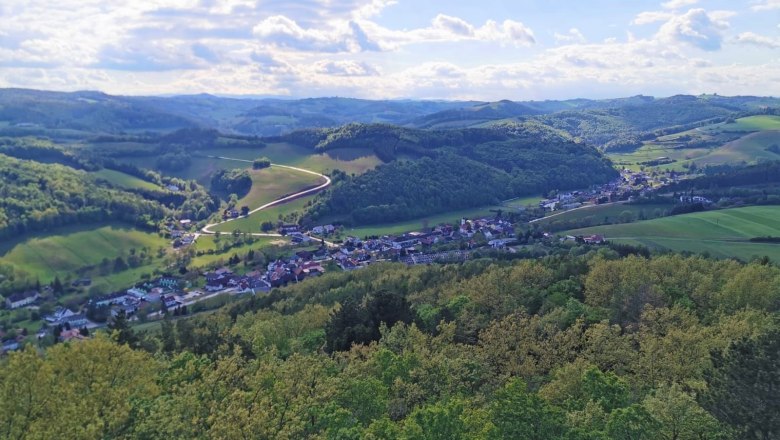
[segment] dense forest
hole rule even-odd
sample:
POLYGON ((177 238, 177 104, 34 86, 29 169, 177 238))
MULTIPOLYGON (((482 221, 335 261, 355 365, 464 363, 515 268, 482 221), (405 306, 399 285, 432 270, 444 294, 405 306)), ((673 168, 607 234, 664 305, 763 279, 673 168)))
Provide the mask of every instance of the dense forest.
POLYGON ((78 222, 89 222, 115 219, 146 226, 146 221, 163 218, 167 213, 167 209, 159 203, 145 199, 140 195, 101 185, 89 176, 86 172, 57 164, 44 164, 32 161, 21 160, 0 154, 0 236, 6 237, 78 222))
MULTIPOLYGON (((617 176, 609 161, 593 148, 574 142, 564 134, 537 123, 508 123, 489 129, 436 130, 426 131, 383 125, 352 124, 338 129, 318 130, 319 136, 310 137, 308 145, 316 149, 344 148, 371 145, 380 157, 387 156, 391 159, 401 154, 420 154, 423 158, 392 161, 362 175, 340 179, 333 189, 322 195, 309 213, 312 219, 335 216, 356 223, 376 223, 409 219, 449 210, 489 205, 504 199, 522 195, 546 193, 550 190, 580 188, 609 181, 617 176)), ((292 137, 305 135, 295 132, 292 137)))
POLYGON ((109 335, 82 342, 59 344, 42 353, 31 347, 8 356, 0 369, 0 435, 4 438, 67 438, 480 439, 775 439, 780 435, 776 389, 780 375, 780 269, 757 261, 749 264, 670 255, 647 258, 630 255, 622 257, 610 249, 575 248, 538 260, 474 260, 463 264, 408 267, 397 264, 378 264, 359 271, 334 273, 226 306, 217 313, 162 323, 159 334, 133 332, 121 313, 110 322, 109 335))

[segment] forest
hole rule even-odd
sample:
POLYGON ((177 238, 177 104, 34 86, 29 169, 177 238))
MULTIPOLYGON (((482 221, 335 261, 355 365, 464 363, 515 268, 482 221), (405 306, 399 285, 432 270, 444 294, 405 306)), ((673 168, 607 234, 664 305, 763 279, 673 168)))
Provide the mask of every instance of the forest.
POLYGON ((541 259, 477 259, 458 265, 407 266, 386 263, 351 272, 338 272, 230 304, 215 313, 163 322, 159 333, 133 331, 122 313, 113 318, 107 331, 85 341, 54 345, 42 353, 31 347, 6 357, 0 369, 0 435, 4 438, 59 438, 478 439, 775 439, 780 435, 780 413, 775 392, 780 376, 780 269, 762 260, 746 263, 676 255, 638 256, 625 247, 620 251, 575 246, 541 259))
POLYGON ((333 189, 320 196, 309 214, 312 219, 336 216, 355 224, 366 224, 409 219, 450 210, 490 205, 515 196, 546 193, 551 190, 582 188, 614 179, 618 175, 609 162, 595 149, 574 142, 566 135, 537 123, 508 123, 489 129, 472 129, 441 131, 408 130, 397 127, 356 124, 329 131, 327 137, 315 144, 315 148, 341 148, 373 144, 375 152, 387 148, 386 154, 410 154, 414 152, 423 154, 422 158, 392 161, 359 176, 340 179, 333 189), (385 144, 372 141, 375 137, 385 139, 385 144))

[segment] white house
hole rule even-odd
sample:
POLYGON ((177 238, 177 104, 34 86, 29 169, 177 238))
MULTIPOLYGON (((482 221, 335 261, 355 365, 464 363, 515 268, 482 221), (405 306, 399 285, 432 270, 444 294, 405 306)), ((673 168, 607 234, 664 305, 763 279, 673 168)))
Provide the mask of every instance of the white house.
POLYGON ((35 302, 40 296, 37 291, 32 290, 24 292, 13 294, 6 298, 5 304, 8 308, 13 309, 20 308, 31 304, 35 302))

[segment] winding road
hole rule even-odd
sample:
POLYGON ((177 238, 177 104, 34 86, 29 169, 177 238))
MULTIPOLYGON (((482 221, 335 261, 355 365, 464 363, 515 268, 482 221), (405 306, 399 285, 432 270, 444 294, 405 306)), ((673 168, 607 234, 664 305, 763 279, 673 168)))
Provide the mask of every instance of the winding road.
MULTIPOLYGON (((291 201, 303 196, 317 192, 331 185, 331 179, 326 175, 305 169, 291 166, 271 163, 271 167, 285 168, 317 176, 325 179, 325 183, 293 194, 282 197, 249 211, 248 216, 256 212, 291 201)), ((224 221, 206 225, 201 230, 201 234, 215 234, 212 228, 238 219, 229 219, 224 221)), ((220 156, 206 156, 209 158, 237 161, 251 163, 254 161, 244 159, 240 159, 220 156)), ((272 237, 280 237, 280 234, 268 233, 246 233, 246 235, 272 237)), ((243 215, 241 218, 247 217, 243 215)))

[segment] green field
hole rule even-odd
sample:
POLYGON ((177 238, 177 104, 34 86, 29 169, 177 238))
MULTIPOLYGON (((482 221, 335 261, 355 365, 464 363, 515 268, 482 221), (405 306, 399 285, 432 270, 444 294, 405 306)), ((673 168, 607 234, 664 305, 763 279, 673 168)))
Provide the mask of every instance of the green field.
MULTIPOLYGON (((211 254, 206 254, 194 257, 191 264, 192 267, 202 267, 211 265, 221 260, 226 261, 234 254, 242 256, 246 254, 250 249, 258 250, 264 248, 277 245, 287 244, 289 240, 282 237, 255 237, 256 241, 253 243, 248 243, 229 249, 227 252, 219 254, 215 253, 211 254)), ((194 245, 197 251, 217 251, 216 237, 212 235, 201 235, 194 245)), ((228 239, 222 236, 220 240, 225 241, 228 239)))
POLYGON ((675 170, 679 171, 693 162, 698 166, 747 163, 752 163, 762 160, 780 160, 780 155, 766 150, 771 145, 780 144, 780 116, 752 116, 739 119, 732 123, 715 124, 657 138, 655 141, 648 142, 635 151, 627 153, 609 153, 609 157, 614 163, 634 169, 638 169, 641 163, 663 157, 668 157, 676 162, 657 166, 655 168, 675 170), (699 139, 721 143, 716 148, 678 148, 681 144, 676 140, 683 136, 688 136, 699 139), (740 137, 734 140, 735 135, 740 137))
POLYGON ((647 219, 651 218, 660 217, 669 212, 674 205, 668 204, 651 204, 633 205, 622 203, 616 203, 614 204, 594 205, 583 208, 560 212, 551 214, 544 218, 534 222, 542 226, 553 224, 562 224, 573 221, 584 221, 594 225, 604 223, 618 222, 622 213, 627 211, 632 213, 635 219, 643 217, 647 219))
POLYGON ((254 213, 249 216, 236 219, 214 227, 213 230, 225 233, 229 233, 238 230, 242 232, 250 232, 255 233, 260 232, 260 224, 266 221, 277 222, 280 214, 283 216, 295 212, 303 213, 306 204, 312 200, 314 196, 310 196, 299 198, 284 204, 259 211, 254 213))
MULTIPOLYGON (((104 257, 112 260, 118 256, 127 255, 131 249, 139 250, 145 247, 150 249, 153 256, 158 248, 168 246, 167 241, 156 234, 145 232, 121 224, 87 227, 80 226, 60 228, 54 233, 27 235, 23 238, 0 243, 0 262, 10 264, 44 283, 50 282, 57 276, 63 279, 75 276, 75 271, 85 266, 98 265, 104 257)), ((153 266, 144 266, 101 277, 93 277, 94 285, 109 288, 120 288, 135 283, 142 273, 153 271, 153 266)))
POLYGON ((530 205, 534 206, 538 206, 538 203, 544 199, 540 196, 528 196, 520 198, 513 199, 502 202, 504 206, 512 208, 518 208, 525 207, 530 205))
POLYGON ((763 236, 780 236, 780 206, 761 206, 712 211, 682 215, 626 224, 600 226, 573 230, 566 232, 573 235, 604 234, 610 241, 632 244, 639 244, 652 248, 670 249, 675 251, 706 252, 715 257, 722 258, 736 257, 747 260, 755 256, 767 256, 780 263, 780 245, 748 242, 749 238, 763 236))
POLYGON ((277 199, 283 196, 297 192, 304 188, 324 183, 326 182, 323 178, 307 173, 280 167, 271 167, 266 169, 256 170, 250 170, 250 174, 252 178, 252 186, 249 193, 237 202, 239 207, 245 205, 253 209, 277 199))
POLYGON ((495 216, 495 212, 491 212, 491 210, 501 209, 506 210, 506 207, 496 206, 488 206, 486 207, 474 208, 463 210, 446 212, 412 220, 383 224, 351 228, 345 228, 343 235, 355 236, 361 238, 367 236, 378 236, 390 234, 396 234, 413 231, 418 231, 422 229, 426 226, 431 227, 441 223, 459 224, 459 220, 464 217, 469 218, 488 216, 495 216))
POLYGON ((128 174, 119 171, 108 169, 102 169, 98 171, 89 173, 99 179, 106 180, 111 184, 118 187, 128 189, 153 190, 160 190, 161 188, 153 183, 149 182, 128 174))

